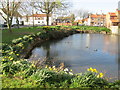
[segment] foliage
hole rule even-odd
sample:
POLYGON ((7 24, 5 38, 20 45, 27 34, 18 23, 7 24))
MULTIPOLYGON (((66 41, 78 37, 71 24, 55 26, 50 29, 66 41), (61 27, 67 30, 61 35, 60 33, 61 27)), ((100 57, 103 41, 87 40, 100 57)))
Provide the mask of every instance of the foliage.
POLYGON ((75 29, 86 30, 94 30, 97 32, 105 31, 109 32, 109 29, 107 29, 103 27, 97 27, 79 26, 70 26, 72 27, 64 26, 45 26, 41 27, 36 27, 30 32, 35 32, 29 35, 27 34, 21 36, 23 37, 17 37, 13 39, 11 45, 9 43, 9 45, 4 43, 0 44, 2 47, 2 54, 3 56, 1 61, 3 70, 2 72, 3 78, 3 87, 6 88, 33 88, 37 87, 46 88, 79 88, 83 87, 92 88, 105 88, 103 87, 112 88, 119 88, 120 84, 120 81, 115 81, 117 82, 110 83, 103 78, 104 74, 100 72, 95 69, 91 68, 88 69, 88 71, 82 74, 73 74, 72 70, 70 70, 66 68, 57 68, 54 66, 50 67, 46 66, 45 68, 37 67, 31 62, 26 60, 27 59, 21 59, 20 56, 21 52, 30 44, 36 40, 39 39, 39 40, 58 39, 62 38, 71 34, 75 33, 75 29), (44 29, 40 31, 34 31, 34 29, 44 29))
POLYGON ((81 75, 79 75, 72 79, 72 83, 70 87, 72 88, 76 88, 77 86, 77 88, 84 87, 95 87, 93 88, 98 87, 100 88, 105 86, 106 84, 107 86, 107 81, 105 81, 105 80, 101 78, 97 78, 95 74, 91 72, 87 72, 81 75))
POLYGON ((72 26, 70 27, 74 29, 87 30, 94 30, 95 32, 99 32, 103 31, 110 32, 110 29, 109 29, 105 27, 100 27, 88 26, 72 26))
POLYGON ((2 78, 2 87, 5 88, 34 88, 38 87, 38 83, 37 85, 36 81, 33 80, 29 78, 23 79, 19 78, 15 77, 17 78, 13 78, 7 77, 7 79, 4 75, 2 78))

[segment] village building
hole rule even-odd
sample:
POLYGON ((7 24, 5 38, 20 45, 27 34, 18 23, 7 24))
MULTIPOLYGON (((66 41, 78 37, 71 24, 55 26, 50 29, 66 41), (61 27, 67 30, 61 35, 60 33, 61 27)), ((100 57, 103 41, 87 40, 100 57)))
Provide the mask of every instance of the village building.
POLYGON ((106 21, 106 15, 104 14, 90 14, 86 23, 86 25, 91 26, 105 26, 106 24, 105 25, 106 21))
MULTIPOLYGON (((34 25, 32 24, 37 25, 47 25, 47 20, 46 22, 47 16, 46 14, 34 14, 30 16, 27 15, 22 17, 23 22, 24 20, 24 25, 34 25)), ((52 25, 53 19, 52 20, 52 15, 50 13, 49 18, 49 25, 52 25)))
POLYGON ((120 10, 117 9, 116 12, 111 12, 107 13, 106 18, 106 27, 109 28, 112 26, 118 26, 118 25, 120 22, 120 10))
POLYGON ((83 21, 81 20, 75 20, 74 22, 78 23, 78 25, 83 25, 83 21))
POLYGON ((61 25, 70 26, 72 25, 71 18, 72 17, 57 17, 57 18, 54 23, 54 25, 58 25, 63 26, 61 25))
POLYGON ((110 29, 111 29, 112 34, 120 34, 119 25, 120 27, 120 10, 118 9, 117 8, 116 12, 111 12, 107 13, 106 18, 106 27, 110 29))
POLYGON ((88 18, 86 18, 82 20, 83 24, 86 26, 88 26, 89 25, 88 20, 88 18))

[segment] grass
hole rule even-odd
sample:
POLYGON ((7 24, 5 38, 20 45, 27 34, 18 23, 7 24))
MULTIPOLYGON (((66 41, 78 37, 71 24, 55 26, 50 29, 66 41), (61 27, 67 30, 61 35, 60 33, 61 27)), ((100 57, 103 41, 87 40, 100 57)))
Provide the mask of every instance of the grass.
MULTIPOLYGON (((33 34, 34 32, 34 34, 40 32, 42 30, 43 26, 38 26, 40 27, 27 27, 16 29, 17 28, 12 29, 13 32, 11 33, 10 34, 8 30, 3 30, 2 33, 2 43, 12 44, 11 43, 12 40, 17 38, 22 37, 25 35, 33 34)), ((110 30, 104 27, 98 27, 84 26, 61 26, 63 27, 72 28, 73 29, 88 30, 95 30, 96 32, 107 31, 105 32, 110 32, 110 30)), ((59 27, 53 26, 49 26, 52 28, 57 28, 59 27)))
POLYGON ((28 28, 30 27, 26 27, 17 29, 15 28, 11 30, 14 32, 11 33, 7 30, 3 30, 2 33, 2 43, 12 44, 11 43, 12 40, 17 38, 22 37, 25 35, 27 35, 39 32, 41 31, 40 27, 36 27, 32 28, 34 27, 28 28))

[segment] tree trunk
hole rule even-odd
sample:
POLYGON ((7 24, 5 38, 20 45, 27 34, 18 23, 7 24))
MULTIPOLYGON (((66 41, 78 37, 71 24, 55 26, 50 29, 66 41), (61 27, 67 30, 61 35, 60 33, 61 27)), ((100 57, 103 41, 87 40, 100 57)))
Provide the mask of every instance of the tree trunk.
POLYGON ((8 29, 10 33, 12 33, 11 24, 7 24, 8 29))
POLYGON ((47 20, 47 26, 49 26, 49 14, 47 12, 46 16, 47 14, 46 22, 47 20))
POLYGON ((19 28, 19 22, 18 17, 16 18, 17 28, 19 28))

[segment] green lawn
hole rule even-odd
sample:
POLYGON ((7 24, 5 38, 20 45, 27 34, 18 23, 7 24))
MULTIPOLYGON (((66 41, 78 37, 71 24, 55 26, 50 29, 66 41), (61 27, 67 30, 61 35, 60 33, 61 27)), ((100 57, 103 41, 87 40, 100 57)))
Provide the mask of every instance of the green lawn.
POLYGON ((32 28, 34 27, 28 28, 30 27, 23 27, 25 28, 13 29, 11 30, 14 32, 11 33, 7 30, 3 30, 2 33, 2 43, 6 43, 10 44, 12 40, 23 36, 26 35, 36 33, 41 31, 42 30, 41 27, 36 27, 32 28))
MULTIPOLYGON (((11 33, 7 30, 3 30, 2 33, 2 43, 12 44, 11 43, 11 41, 14 39, 21 37, 25 35, 36 33, 41 31, 43 27, 44 26, 40 26, 38 27, 33 27, 35 28, 31 27, 26 27, 18 29, 12 29, 13 32, 11 33)), ((86 30, 93 30, 97 32, 99 32, 103 31, 110 32, 110 30, 104 27, 100 27, 86 26, 61 26, 64 27, 70 28, 73 29, 77 30, 75 29, 86 30)), ((59 29, 59 27, 55 26, 50 26, 50 28, 55 28, 59 29)))

